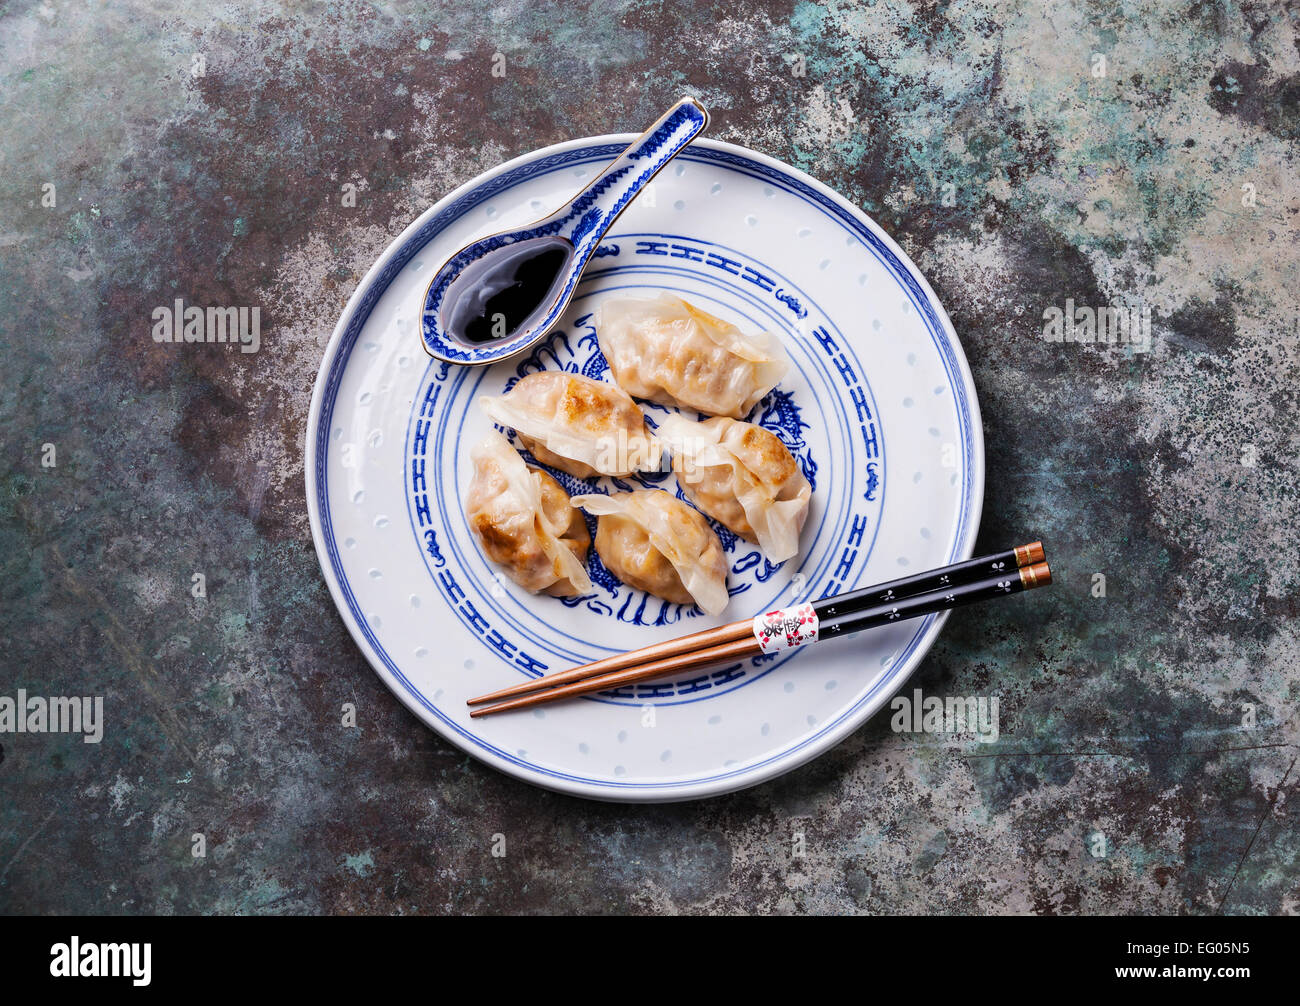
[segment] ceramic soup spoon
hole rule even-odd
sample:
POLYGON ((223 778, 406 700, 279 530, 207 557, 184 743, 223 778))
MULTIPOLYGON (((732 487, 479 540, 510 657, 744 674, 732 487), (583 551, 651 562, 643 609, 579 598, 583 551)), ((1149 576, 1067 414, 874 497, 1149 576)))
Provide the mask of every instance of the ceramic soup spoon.
POLYGON ((663 167, 708 125, 707 111, 694 98, 683 98, 614 160, 591 183, 557 211, 530 225, 480 238, 455 253, 435 274, 425 294, 421 336, 426 351, 438 360, 465 365, 482 365, 499 361, 536 345, 549 334, 566 310, 582 272, 605 233, 634 197, 663 167))

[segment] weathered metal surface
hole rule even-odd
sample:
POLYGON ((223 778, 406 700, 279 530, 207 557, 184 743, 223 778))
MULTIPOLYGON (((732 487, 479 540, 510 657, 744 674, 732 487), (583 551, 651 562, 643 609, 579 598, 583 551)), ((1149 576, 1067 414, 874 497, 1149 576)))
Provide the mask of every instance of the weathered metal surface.
POLYGON ((1296 611, 1300 588, 1297 92, 1296 11, 1278 5, 834 3, 475 5, 214 5, 181 3, 0 8, 0 335, 3 339, 0 484, 1 694, 103 695, 106 724, 100 745, 66 734, 0 734, 0 910, 31 912, 1295 912, 1300 906, 1296 611), (713 112, 711 133, 801 166, 866 208, 923 268, 951 312, 981 391, 989 464, 981 550, 1041 534, 1058 578, 1034 603, 959 612, 910 685, 931 694, 998 697, 999 740, 893 732, 885 714, 824 758, 769 785, 706 803, 642 808, 593 804, 540 792, 482 767, 418 724, 368 670, 332 608, 309 540, 301 458, 310 387, 331 327, 363 271, 407 222, 452 187, 511 156, 573 136, 639 129, 685 90, 713 112), (261 306, 260 351, 153 342, 150 313, 179 297, 194 305, 261 306), (1045 311, 1074 305, 1150 307, 1150 350, 1045 341, 1045 311), (340 724, 343 703, 356 704, 357 727, 340 724))

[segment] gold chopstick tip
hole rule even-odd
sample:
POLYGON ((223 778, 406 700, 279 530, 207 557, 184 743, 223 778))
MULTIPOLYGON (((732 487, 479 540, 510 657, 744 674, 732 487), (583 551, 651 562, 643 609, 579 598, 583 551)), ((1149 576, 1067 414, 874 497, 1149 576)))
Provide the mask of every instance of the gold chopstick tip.
POLYGON ((1041 541, 1036 541, 1025 545, 1017 546, 1014 550, 1018 567, 1025 567, 1045 561, 1045 550, 1041 541))
POLYGON ((1022 568, 1019 571, 1023 589, 1028 590, 1050 584, 1052 579, 1050 568, 1046 562, 1038 562, 1022 568))

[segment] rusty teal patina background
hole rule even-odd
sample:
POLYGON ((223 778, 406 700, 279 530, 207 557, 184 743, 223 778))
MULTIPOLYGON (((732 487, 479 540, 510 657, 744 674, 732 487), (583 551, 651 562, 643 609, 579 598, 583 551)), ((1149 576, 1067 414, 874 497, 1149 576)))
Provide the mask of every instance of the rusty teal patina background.
POLYGON ((6 444, 0 500, 1 692, 105 696, 102 744, 67 735, 0 734, 0 910, 28 912, 1034 912, 1271 913, 1300 911, 1297 750, 1300 395, 1296 11, 1282 4, 875 4, 492 6, 126 4, 88 9, 17 2, 0 7, 0 163, 5 181, 0 241, 1 426, 6 444), (934 695, 997 695, 1002 721, 998 742, 892 732, 886 714, 820 760, 772 784, 706 803, 626 809, 555 797, 489 771, 421 727, 370 673, 332 608, 312 549, 303 499, 302 448, 309 392, 328 334, 362 273, 403 226, 449 189, 510 157, 566 138, 640 128, 682 92, 697 93, 714 118, 709 133, 800 166, 867 209, 924 270, 953 317, 981 392, 989 470, 980 552, 1037 532, 1048 542, 1058 580, 1035 604, 960 612, 909 685, 934 695), (153 342, 150 313, 180 296, 189 304, 261 307, 260 351, 153 342), (1075 304, 1151 307, 1151 351, 1045 342, 1043 313, 1075 304), (356 705, 357 728, 341 726, 343 703, 356 705), (191 596, 193 573, 205 574, 206 598, 191 596))

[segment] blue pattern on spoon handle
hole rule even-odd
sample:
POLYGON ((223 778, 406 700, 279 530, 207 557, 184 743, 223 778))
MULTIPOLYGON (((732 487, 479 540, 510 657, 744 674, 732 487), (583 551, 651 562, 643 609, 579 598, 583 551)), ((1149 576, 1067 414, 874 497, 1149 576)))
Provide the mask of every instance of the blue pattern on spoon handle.
POLYGON ((568 238, 575 247, 577 258, 585 262, 615 219, 638 193, 666 163, 695 138, 707 126, 707 112, 693 99, 686 98, 677 104, 601 172, 599 176, 563 210, 546 220, 560 220, 560 235, 568 238))
POLYGON ((683 98, 614 160, 591 183, 555 213, 526 227, 491 235, 467 245, 439 269, 425 294, 421 336, 427 352, 439 360, 472 365, 496 362, 529 347, 560 319, 570 300, 584 268, 607 230, 641 189, 677 154, 707 126, 708 114, 693 98, 683 98), (559 237, 570 241, 574 250, 565 267, 566 280, 549 310, 525 329, 495 343, 472 347, 453 338, 443 327, 441 313, 448 288, 467 265, 499 247, 540 237, 559 237))

